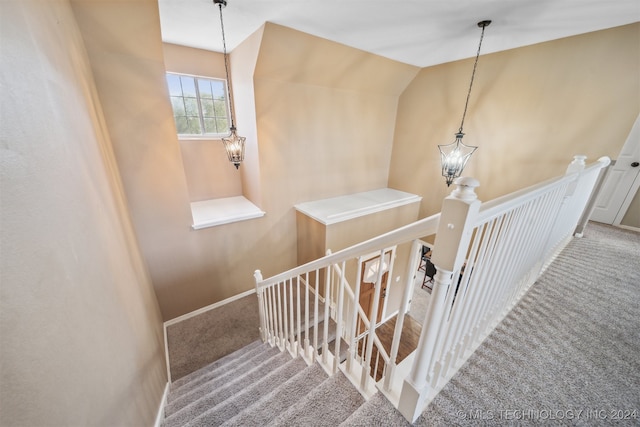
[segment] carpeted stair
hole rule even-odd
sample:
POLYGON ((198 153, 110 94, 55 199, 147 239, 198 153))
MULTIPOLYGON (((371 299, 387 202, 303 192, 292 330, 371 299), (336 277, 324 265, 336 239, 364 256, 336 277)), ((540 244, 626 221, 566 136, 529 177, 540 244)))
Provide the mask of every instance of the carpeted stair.
POLYGON ((163 427, 190 426, 258 426, 271 425, 275 426, 312 425, 339 425, 349 418, 364 403, 364 399, 341 372, 331 377, 326 374, 319 364, 307 365, 301 357, 293 359, 287 354, 258 341, 174 382, 167 398, 163 427))

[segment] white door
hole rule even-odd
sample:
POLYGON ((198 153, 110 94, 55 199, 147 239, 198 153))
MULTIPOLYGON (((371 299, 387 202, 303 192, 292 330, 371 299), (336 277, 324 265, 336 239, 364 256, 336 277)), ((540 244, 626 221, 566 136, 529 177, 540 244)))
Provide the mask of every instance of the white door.
POLYGON ((594 221, 610 224, 619 224, 627 210, 640 185, 640 116, 638 116, 624 145, 614 165, 610 167, 597 200, 590 219, 594 221))

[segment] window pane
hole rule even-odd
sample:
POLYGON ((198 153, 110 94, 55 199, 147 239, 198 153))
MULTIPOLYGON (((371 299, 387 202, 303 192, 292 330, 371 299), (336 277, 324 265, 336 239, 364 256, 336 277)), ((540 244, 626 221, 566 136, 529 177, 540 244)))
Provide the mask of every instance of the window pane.
POLYGON ((185 116, 184 99, 181 97, 171 97, 171 101, 173 110, 174 112, 174 116, 185 116))
POLYGON ((225 134, 229 133, 229 127, 228 120, 225 118, 220 118, 216 119, 217 128, 217 132, 221 134, 225 134))
POLYGON ((199 78, 186 75, 166 73, 166 79, 178 134, 189 135, 218 134, 228 134, 229 120, 229 113, 227 103, 226 80, 199 78))
POLYGON ((188 122, 186 117, 175 117, 176 126, 178 134, 184 134, 189 133, 188 130, 188 122))
POLYGON ((184 98, 185 107, 186 115, 189 116, 199 116, 199 110, 198 112, 197 102, 196 98, 184 98))
POLYGON ((200 134, 202 133, 200 125, 200 122, 198 117, 189 117, 187 118, 188 124, 188 134, 200 134))
POLYGON ((227 117, 227 107, 225 102, 220 100, 214 100, 214 108, 215 116, 218 117, 227 117))
POLYGON ((182 91, 180 81, 180 76, 175 75, 171 74, 167 74, 166 77, 170 96, 182 96, 182 91))
POLYGON ((210 80, 198 79, 198 84, 201 98, 212 99, 213 95, 211 87, 211 82, 210 80))
POLYGON ((181 76, 181 77, 183 96, 188 97, 196 97, 195 83, 193 77, 181 76))
POLYGON ((208 117, 215 117, 214 112, 214 101, 210 99, 201 99, 201 105, 203 117, 207 118, 208 117))
POLYGON ((218 133, 218 131, 216 127, 215 119, 211 118, 204 118, 205 133, 214 134, 218 133))
POLYGON ((226 82, 219 80, 217 81, 212 81, 212 87, 213 97, 216 99, 226 99, 226 82))

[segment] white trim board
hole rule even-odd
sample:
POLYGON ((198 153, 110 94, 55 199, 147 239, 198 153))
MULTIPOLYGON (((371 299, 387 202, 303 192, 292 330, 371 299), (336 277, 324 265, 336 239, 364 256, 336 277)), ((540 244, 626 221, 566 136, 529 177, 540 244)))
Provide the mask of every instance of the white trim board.
POLYGON ((413 203, 418 203, 422 200, 421 196, 389 188, 384 188, 375 190, 296 204, 294 207, 297 211, 306 215, 325 225, 329 225, 367 215, 402 206, 413 203))
POLYGON ((192 228, 195 230, 257 218, 263 217, 266 213, 243 196, 236 196, 234 197, 215 199, 193 202, 190 204, 193 222, 192 228))
POLYGON ((254 289, 249 290, 226 299, 212 304, 169 320, 164 322, 165 327, 175 324, 208 311, 222 306, 237 300, 244 297, 255 293, 257 291, 254 289))
POLYGON ((620 224, 615 225, 619 228, 620 228, 632 231, 639 232, 640 232, 640 228, 631 226, 620 224))

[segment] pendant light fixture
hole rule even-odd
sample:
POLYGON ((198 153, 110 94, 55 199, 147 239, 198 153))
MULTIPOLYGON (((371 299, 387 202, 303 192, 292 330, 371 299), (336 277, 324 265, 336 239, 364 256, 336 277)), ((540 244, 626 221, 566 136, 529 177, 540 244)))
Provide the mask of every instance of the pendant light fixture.
POLYGON ((213 3, 218 5, 219 9, 221 30, 222 30, 223 51, 228 99, 229 101, 230 115, 231 125, 229 129, 231 134, 226 138, 222 138, 229 161, 238 169, 241 163, 244 159, 246 137, 238 136, 235 125, 234 108, 231 83, 229 72, 229 56, 227 52, 222 10, 223 6, 226 7, 228 1, 224 0, 213 0, 213 3))
POLYGON ((479 147, 466 145, 461 141, 464 135, 463 131, 463 127, 473 83, 485 29, 491 22, 491 20, 485 20, 477 23, 482 30, 480 40, 465 104, 463 115, 459 130, 455 135, 456 139, 453 143, 446 145, 438 145, 441 157, 442 171, 442 176, 445 177, 447 186, 451 185, 455 179, 459 177, 472 154, 479 147))

